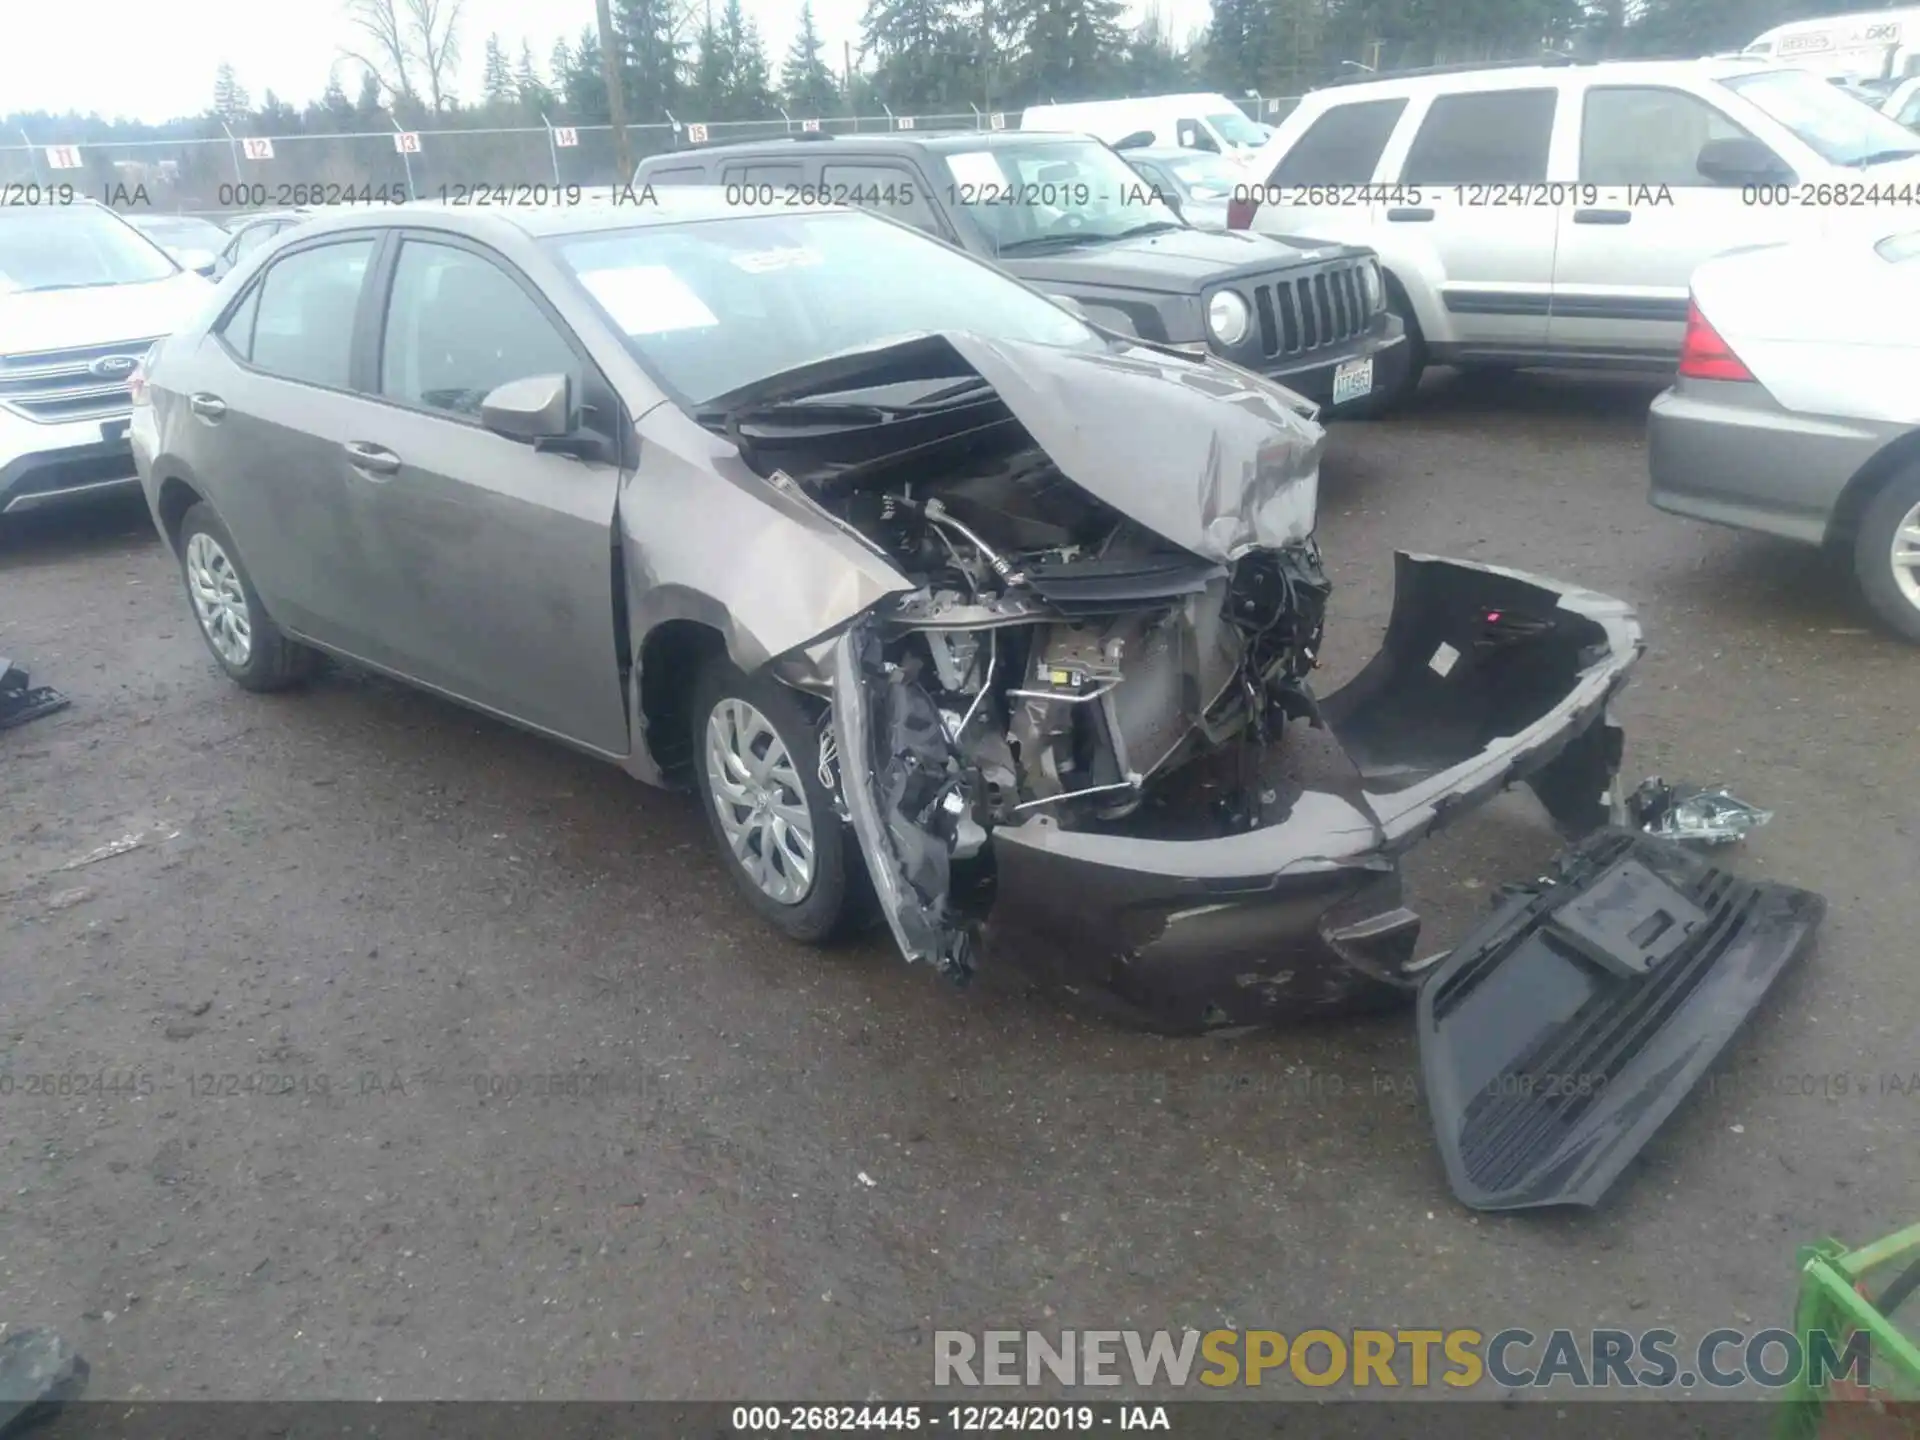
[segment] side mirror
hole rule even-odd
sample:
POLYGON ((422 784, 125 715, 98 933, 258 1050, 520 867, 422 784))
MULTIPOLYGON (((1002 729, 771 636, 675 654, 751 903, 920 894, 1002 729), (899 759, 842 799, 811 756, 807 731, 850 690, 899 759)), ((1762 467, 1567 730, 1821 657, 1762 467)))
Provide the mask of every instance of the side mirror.
POLYGON ((1696 168, 1702 176, 1717 185, 1728 186, 1775 182, 1790 178, 1790 172, 1765 144, 1750 137, 1742 136, 1712 140, 1703 145, 1696 158, 1696 168))
POLYGON ((208 278, 215 278, 218 272, 219 262, 215 260, 210 260, 193 267, 193 273, 208 278))
POLYGON ((541 375, 507 382, 490 391, 481 402, 480 417, 484 427, 508 438, 532 443, 570 435, 574 428, 570 377, 565 375, 541 375))
POLYGON ((1092 323, 1090 317, 1082 304, 1072 297, 1050 293, 1048 297, 1061 307, 1069 312, 1082 321, 1092 323))
POLYGON ((1171 186, 1163 187, 1156 184, 1153 188, 1154 193, 1176 217, 1184 218, 1182 208, 1182 199, 1178 190, 1171 186))

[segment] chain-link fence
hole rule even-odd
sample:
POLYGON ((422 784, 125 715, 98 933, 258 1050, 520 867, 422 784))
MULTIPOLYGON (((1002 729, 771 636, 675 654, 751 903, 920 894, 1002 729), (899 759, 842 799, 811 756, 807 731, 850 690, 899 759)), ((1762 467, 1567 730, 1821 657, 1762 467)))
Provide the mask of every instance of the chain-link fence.
MULTIPOLYGON (((31 194, 31 187, 57 187, 125 209, 216 215, 340 202, 458 199, 475 188, 574 187, 597 189, 621 183, 610 126, 540 126, 142 140, 68 142, 34 135, 0 147, 0 185, 31 194)), ((854 116, 698 123, 641 123, 627 126, 629 152, 634 160, 679 149, 816 131, 829 134, 1017 129, 1020 111, 992 114, 975 111, 964 114, 854 116)), ((1298 100, 1249 96, 1240 103, 1247 114, 1274 125, 1298 100)))

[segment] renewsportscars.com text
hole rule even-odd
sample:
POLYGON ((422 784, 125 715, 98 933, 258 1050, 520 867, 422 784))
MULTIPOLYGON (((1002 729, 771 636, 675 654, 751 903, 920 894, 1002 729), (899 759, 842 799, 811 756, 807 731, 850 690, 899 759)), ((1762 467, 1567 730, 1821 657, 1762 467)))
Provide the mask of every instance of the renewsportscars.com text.
POLYGON ((1470 1388, 1486 1381, 1510 1389, 1595 1389, 1784 1387, 1805 1377, 1818 1386, 1839 1378, 1870 1386, 1870 1342, 1863 1333, 1839 1338, 1817 1331, 1805 1340, 1789 1329, 1713 1330, 1689 1346, 1673 1330, 1556 1329, 1541 1335, 1525 1329, 1309 1329, 1289 1335, 1275 1330, 1186 1330, 936 1331, 933 1352, 936 1387, 1033 1386, 1233 1387, 1350 1385, 1356 1388, 1470 1388))

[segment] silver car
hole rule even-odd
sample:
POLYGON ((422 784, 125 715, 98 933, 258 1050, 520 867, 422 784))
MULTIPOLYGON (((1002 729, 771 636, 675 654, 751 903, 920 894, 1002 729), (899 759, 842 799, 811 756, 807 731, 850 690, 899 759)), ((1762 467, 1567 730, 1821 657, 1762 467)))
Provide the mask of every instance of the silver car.
POLYGON ((1916 323, 1920 323, 1920 231, 1897 211, 1868 209, 1818 240, 1748 250, 1711 260, 1694 273, 1687 334, 1675 384, 1654 401, 1648 426, 1651 504, 1674 514, 1832 548, 1848 555, 1863 596, 1889 630, 1920 644, 1920 406, 1913 385, 1916 323))

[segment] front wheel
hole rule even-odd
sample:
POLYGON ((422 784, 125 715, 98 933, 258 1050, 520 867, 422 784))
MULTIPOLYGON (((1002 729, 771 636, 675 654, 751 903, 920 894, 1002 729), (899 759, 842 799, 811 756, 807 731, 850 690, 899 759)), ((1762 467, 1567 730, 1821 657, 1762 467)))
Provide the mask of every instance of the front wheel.
POLYGON ((848 866, 857 862, 848 830, 835 812, 829 792, 819 779, 818 726, 795 691, 764 675, 748 676, 722 657, 705 666, 696 683, 693 708, 696 789, 703 797, 708 823, 723 861, 754 910, 792 938, 821 945, 845 931, 854 918, 849 898, 848 866))
POLYGON ((1894 476, 1879 492, 1861 518, 1854 545, 1854 566, 1863 594, 1881 621, 1909 642, 1920 643, 1920 465, 1911 465, 1894 476))
POLYGON ((319 665, 319 653, 285 636, 272 621, 240 560, 237 548, 217 514, 204 502, 194 504, 184 515, 177 540, 183 579, 192 610, 210 651, 225 673, 243 688, 261 693, 284 689, 309 677, 319 665))

